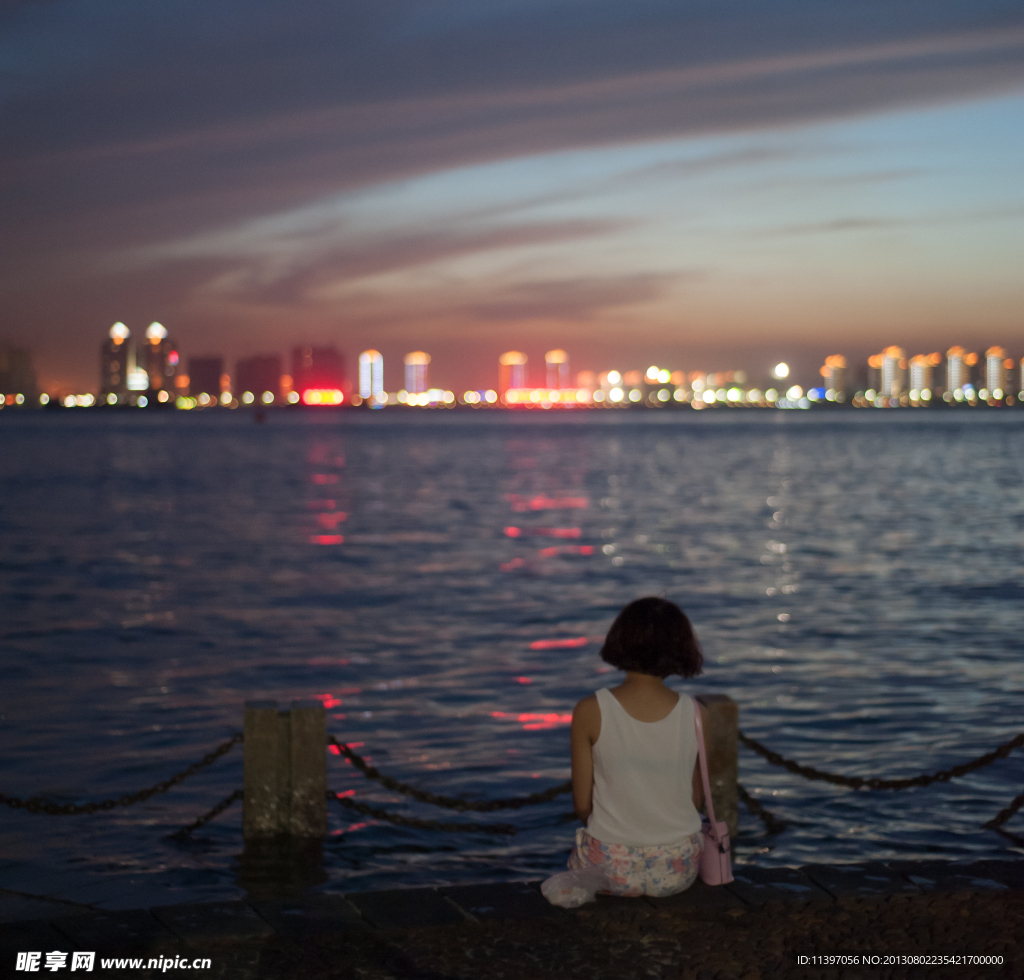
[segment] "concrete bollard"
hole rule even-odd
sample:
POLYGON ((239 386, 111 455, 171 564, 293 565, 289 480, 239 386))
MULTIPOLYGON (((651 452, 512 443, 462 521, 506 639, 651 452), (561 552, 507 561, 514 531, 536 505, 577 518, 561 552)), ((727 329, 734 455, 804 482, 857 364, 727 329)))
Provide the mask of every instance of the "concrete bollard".
POLYGON ((727 823, 730 836, 734 841, 738 833, 738 705, 729 696, 718 694, 703 694, 695 697, 707 710, 708 722, 704 732, 712 797, 717 819, 727 823))
POLYGON ((327 829, 326 796, 326 721, 324 707, 318 702, 293 702, 291 710, 279 710, 275 701, 252 701, 245 704, 243 774, 243 838, 262 839, 285 835, 309 838, 324 837, 327 829))
POLYGON ((325 837, 327 832, 326 783, 326 752, 327 736, 325 707, 320 701, 292 701, 290 715, 290 761, 291 783, 289 834, 298 837, 325 837))

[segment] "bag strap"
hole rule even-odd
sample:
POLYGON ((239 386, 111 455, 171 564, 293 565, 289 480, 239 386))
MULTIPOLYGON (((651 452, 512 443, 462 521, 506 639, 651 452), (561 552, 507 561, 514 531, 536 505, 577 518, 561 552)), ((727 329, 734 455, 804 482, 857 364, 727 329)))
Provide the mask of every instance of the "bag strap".
POLYGON ((711 837, 720 844, 719 834, 714 812, 711 790, 710 789, 702 722, 699 702, 693 698, 695 724, 699 761, 703 783, 705 802, 711 826, 711 837))

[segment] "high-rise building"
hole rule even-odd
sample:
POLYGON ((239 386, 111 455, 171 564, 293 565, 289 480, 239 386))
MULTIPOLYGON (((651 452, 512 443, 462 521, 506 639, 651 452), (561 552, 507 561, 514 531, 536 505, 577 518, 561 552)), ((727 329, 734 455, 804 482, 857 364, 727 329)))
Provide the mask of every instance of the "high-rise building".
POLYGON ((117 322, 108 330, 108 339, 101 344, 100 359, 100 369, 99 400, 100 404, 115 405, 128 403, 128 374, 130 365, 129 360, 129 345, 130 331, 123 323, 117 322))
MULTIPOLYGON (((1007 374, 1005 363, 1006 359, 1006 351, 1001 346, 992 346, 986 351, 985 360, 985 385, 989 398, 1002 399, 1008 386, 1006 382, 1007 374)), ((1010 364, 1012 369, 1012 360, 1010 364)))
POLYGON ((884 397, 899 399, 906 387, 906 370, 908 366, 905 354, 902 348, 895 346, 890 346, 881 353, 881 369, 880 392, 884 397))
POLYGON ((29 404, 38 404, 38 384, 30 352, 26 349, 13 346, 0 342, 0 404, 14 405, 29 404))
POLYGON ((509 351, 499 356, 499 394, 503 394, 510 389, 520 389, 526 387, 525 368, 527 361, 527 355, 517 351, 509 351))
POLYGON ((935 388, 934 370, 941 362, 941 356, 938 352, 927 355, 921 354, 916 355, 910 359, 909 365, 910 379, 909 377, 910 398, 915 401, 930 402, 935 388))
POLYGON ((359 394, 365 400, 371 400, 379 404, 384 400, 383 371, 383 358, 379 351, 372 349, 360 353, 359 358, 359 394))
POLYGON ((428 366, 431 359, 429 355, 421 351, 415 351, 405 355, 404 361, 405 367, 405 388, 410 393, 422 393, 428 391, 428 366))
POLYGON ((819 371, 825 382, 826 394, 833 391, 833 397, 826 400, 844 400, 846 393, 846 372, 847 362, 843 355, 836 354, 827 356, 824 364, 819 371))
POLYGON ((301 395, 306 391, 312 390, 347 391, 344 356, 332 347, 315 347, 306 346, 294 348, 292 352, 292 389, 301 395))
POLYGON ((180 357, 173 342, 168 338, 166 329, 159 322, 154 322, 146 329, 142 369, 146 372, 148 389, 157 392, 156 398, 159 403, 166 403, 174 396, 175 382, 178 372, 180 357))
POLYGON ((281 399, 282 358, 277 354, 254 355, 237 361, 234 382, 234 389, 240 402, 244 404, 270 405, 281 399))
POLYGON ((868 392, 873 391, 877 394, 881 388, 881 377, 882 355, 876 354, 869 357, 867 362, 866 383, 866 389, 868 392))
POLYGON ((569 360, 568 355, 564 350, 556 349, 545 353, 546 377, 546 386, 550 389, 558 389, 569 386, 569 360))
POLYGON ((953 346, 947 350, 947 370, 946 387, 948 392, 960 391, 968 381, 964 360, 966 352, 962 346, 953 346))
POLYGON ((216 404, 220 402, 222 391, 222 379, 224 375, 224 363, 222 357, 206 357, 204 358, 190 358, 188 362, 189 394, 198 400, 200 405, 216 404))

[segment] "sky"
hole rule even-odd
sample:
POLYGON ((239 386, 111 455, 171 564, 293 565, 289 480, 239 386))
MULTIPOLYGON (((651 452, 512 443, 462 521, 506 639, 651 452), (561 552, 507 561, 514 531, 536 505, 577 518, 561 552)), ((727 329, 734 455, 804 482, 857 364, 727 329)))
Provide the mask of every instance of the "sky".
POLYGON ((811 379, 825 354, 842 353, 856 361, 894 342, 912 353, 999 344, 1024 357, 1024 8, 1018 0, 694 0, 401 0, 221 0, 4 0, 0 16, 0 338, 32 349, 43 385, 87 392, 98 387, 98 346, 117 319, 139 335, 153 319, 164 323, 186 357, 215 353, 234 359, 309 344, 335 345, 350 361, 369 346, 384 353, 386 388, 402 386, 401 355, 417 348, 431 353, 431 382, 456 389, 496 385, 498 354, 513 348, 528 353, 530 380, 541 384, 544 351, 564 347, 575 371, 661 367, 689 370, 745 369, 754 380, 785 359, 811 379))

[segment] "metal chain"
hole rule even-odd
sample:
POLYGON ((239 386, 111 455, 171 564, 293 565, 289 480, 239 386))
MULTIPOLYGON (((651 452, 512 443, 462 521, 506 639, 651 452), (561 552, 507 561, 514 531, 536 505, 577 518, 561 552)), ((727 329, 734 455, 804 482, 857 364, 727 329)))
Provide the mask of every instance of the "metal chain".
POLYGON ((560 795, 571 791, 572 786, 571 781, 528 796, 482 801, 469 801, 457 798, 446 797, 420 790, 380 773, 376 768, 370 766, 356 753, 345 744, 329 734, 327 739, 329 744, 335 745, 346 758, 369 779, 377 781, 387 788, 428 804, 461 812, 465 811, 488 812, 504 809, 520 809, 525 806, 549 802, 560 795))
POLYGON ((773 813, 765 808, 756 798, 752 797, 742 785, 737 783, 738 794, 752 814, 760 818, 764 822, 768 834, 778 834, 786 828, 786 824, 775 817, 773 813))
POLYGON ((63 804, 38 796, 25 799, 10 796, 0 793, 0 803, 12 808, 23 809, 31 813, 41 813, 51 815, 75 815, 110 810, 120 806, 129 806, 165 792, 214 762, 243 740, 243 734, 239 732, 186 769, 155 785, 132 794, 126 794, 116 798, 84 804, 63 804))
POLYGON ((457 832, 479 832, 506 835, 514 835, 518 832, 516 826, 505 824, 450 823, 433 820, 427 820, 408 817, 382 810, 340 795, 328 790, 328 799, 334 799, 342 806, 361 814, 402 826, 438 831, 457 832))
POLYGON ((944 782, 967 774, 1008 756, 1014 750, 1024 746, 1024 733, 1019 734, 996 749, 973 760, 950 769, 932 774, 923 774, 913 778, 893 779, 851 777, 824 772, 786 759, 740 731, 739 739, 748 747, 771 763, 810 780, 824 781, 857 789, 864 787, 872 789, 890 789, 895 790, 918 786, 927 786, 936 782, 944 782))
POLYGON ((203 826, 218 816, 236 802, 243 799, 244 793, 242 789, 236 789, 202 816, 191 824, 168 836, 172 839, 182 840, 190 836, 192 832, 203 826))
POLYGON ((1008 806, 1002 810, 993 819, 982 825, 986 829, 991 829, 1009 839, 1019 846, 1024 846, 1024 838, 1003 829, 1003 825, 1024 805, 1024 793, 1014 798, 1008 806))

